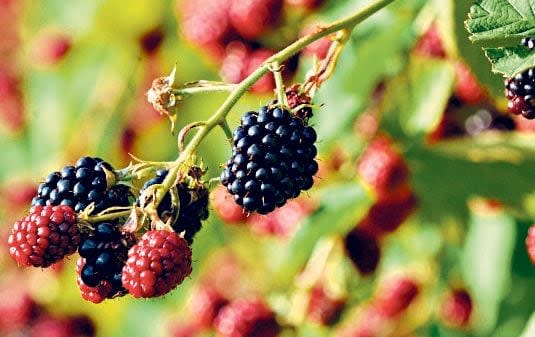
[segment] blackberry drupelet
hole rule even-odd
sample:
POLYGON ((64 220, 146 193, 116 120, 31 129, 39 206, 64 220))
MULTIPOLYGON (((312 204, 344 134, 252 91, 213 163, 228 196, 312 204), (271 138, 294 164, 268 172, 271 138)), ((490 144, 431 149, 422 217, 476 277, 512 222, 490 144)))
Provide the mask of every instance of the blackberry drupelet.
POLYGON ((535 119, 535 68, 532 67, 522 72, 517 74, 513 77, 509 78, 505 81, 505 93, 508 100, 508 108, 511 113, 516 114, 521 114, 524 118, 531 119, 535 119))
POLYGON ((314 129, 307 125, 306 121, 291 114, 287 111, 273 105, 264 106, 257 112, 248 112, 242 117, 240 126, 234 131, 232 155, 220 177, 220 181, 234 197, 235 202, 249 212, 256 212, 260 214, 266 214, 285 204, 287 200, 297 197, 301 191, 310 189, 313 184, 313 177, 318 169, 318 165, 314 158, 318 152, 314 144, 317 136, 314 129))
POLYGON ((128 234, 122 234, 119 230, 116 224, 104 222, 96 225, 95 230, 83 239, 79 246, 78 252, 83 260, 79 269, 79 283, 82 294, 97 290, 91 288, 99 288, 107 289, 106 294, 101 294, 103 298, 110 298, 123 295, 127 292, 123 287, 121 282, 122 270, 127 258, 128 250, 134 243, 134 238, 128 234), (90 288, 86 289, 82 284, 90 288))
POLYGON ((83 211, 89 204, 94 203, 95 207, 94 212, 99 212, 111 206, 128 206, 128 199, 129 191, 128 187, 119 185, 108 187, 114 183, 109 181, 106 172, 113 173, 113 167, 108 163, 99 158, 87 157, 82 157, 77 162, 75 166, 65 166, 59 171, 50 173, 43 183, 39 185, 37 194, 32 201, 32 206, 39 205, 66 205, 72 207, 76 213, 83 211))
POLYGON ((521 40, 521 44, 530 50, 531 50, 535 49, 535 38, 533 37, 526 37, 521 40))
MULTIPOLYGON (((201 184, 196 184, 193 188, 186 183, 181 183, 177 185, 179 201, 178 215, 175 208, 172 204, 171 194, 168 192, 158 206, 158 213, 161 219, 165 222, 170 218, 174 219, 171 224, 175 232, 180 233, 184 232, 184 238, 190 245, 195 235, 202 227, 202 221, 208 218, 209 191, 201 184)), ((142 188, 141 193, 150 186, 156 184, 161 184, 167 175, 167 170, 158 170, 154 178, 147 181, 142 188)))

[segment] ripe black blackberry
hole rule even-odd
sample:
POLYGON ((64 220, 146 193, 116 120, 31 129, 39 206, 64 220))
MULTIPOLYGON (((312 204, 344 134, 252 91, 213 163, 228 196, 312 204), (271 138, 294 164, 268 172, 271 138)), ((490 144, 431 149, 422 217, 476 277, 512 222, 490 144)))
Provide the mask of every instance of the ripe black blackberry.
POLYGON ((521 44, 530 50, 531 50, 535 49, 535 38, 533 37, 526 37, 521 40, 521 44))
POLYGON ((517 74, 513 77, 509 78, 505 81, 505 93, 508 100, 508 108, 511 113, 515 114, 519 114, 528 119, 535 119, 535 68, 533 67, 523 71, 523 72, 517 74))
POLYGON ((127 258, 128 250, 135 242, 134 238, 129 234, 124 234, 119 231, 117 224, 104 222, 96 225, 94 231, 85 237, 80 244, 78 250, 80 256, 84 259, 84 263, 79 275, 84 285, 94 288, 106 284, 110 291, 104 297, 109 298, 117 296, 121 296, 127 293, 123 287, 121 282, 122 270, 127 258))
POLYGON ((221 182, 234 197, 235 201, 247 211, 262 214, 266 214, 285 204, 287 200, 298 196, 302 190, 309 190, 313 184, 313 177, 318 169, 318 165, 314 158, 318 152, 314 144, 317 137, 313 128, 307 125, 306 120, 302 119, 275 105, 262 106, 258 112, 248 112, 241 118, 241 125, 234 131, 232 155, 220 177, 221 182))
MULTIPOLYGON (((179 203, 178 215, 175 208, 172 203, 172 198, 170 193, 166 194, 158 207, 158 214, 163 221, 167 221, 170 218, 175 220, 170 223, 175 232, 180 233, 184 232, 184 238, 190 245, 195 235, 202 227, 202 221, 208 219, 208 211, 209 195, 208 191, 198 180, 194 179, 193 187, 185 182, 177 184, 179 203)), ((155 177, 147 181, 141 189, 141 193, 150 186, 156 184, 161 184, 167 175, 168 171, 164 170, 158 170, 155 177)))
POLYGON ((115 185, 108 187, 114 183, 108 177, 110 173, 113 174, 113 167, 108 163, 99 158, 87 157, 82 157, 77 162, 75 166, 65 166, 59 171, 50 173, 43 183, 39 185, 37 194, 32 201, 32 206, 39 205, 66 205, 72 207, 77 213, 83 211, 89 204, 94 203, 95 207, 94 212, 99 212, 111 206, 128 206, 128 202, 129 191, 128 187, 120 185, 115 185))

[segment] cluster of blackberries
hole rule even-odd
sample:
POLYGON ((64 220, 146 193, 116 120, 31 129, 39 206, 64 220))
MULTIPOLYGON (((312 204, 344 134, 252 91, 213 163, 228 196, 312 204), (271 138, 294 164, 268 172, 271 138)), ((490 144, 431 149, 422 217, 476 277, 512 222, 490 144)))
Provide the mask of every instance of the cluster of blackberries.
MULTIPOLYGON (((187 183, 181 183, 176 186, 178 194, 178 204, 173 206, 171 193, 167 193, 162 200, 158 207, 158 214, 165 223, 170 217, 172 220, 171 225, 175 232, 182 233, 187 242, 191 244, 196 233, 201 229, 202 221, 207 219, 209 214, 208 210, 209 196, 208 190, 201 184, 192 183, 196 186, 191 186, 187 183)), ((165 170, 158 170, 155 177, 147 181, 142 188, 141 193, 150 186, 157 184, 161 184, 164 180, 168 172, 165 170)))
POLYGON ((234 131, 232 155, 220 177, 221 182, 234 197, 234 200, 248 212, 256 212, 262 214, 266 214, 285 204, 287 200, 298 196, 302 190, 309 190, 313 184, 313 177, 319 168, 315 159, 317 151, 314 145, 317 137, 313 127, 307 126, 305 121, 293 115, 286 110, 275 105, 263 106, 258 112, 248 112, 241 118, 241 125, 234 131))
MULTIPOLYGON (((123 226, 126 216, 121 216, 111 222, 100 222, 92 225, 80 223, 78 216, 84 211, 92 215, 113 207, 130 206, 132 194, 129 186, 117 183, 119 179, 111 165, 98 158, 81 157, 75 166, 66 166, 60 171, 51 173, 39 187, 36 195, 33 199, 30 214, 14 224, 8 242, 10 255, 19 265, 39 267, 47 267, 78 250, 80 257, 77 263, 78 284, 83 298, 94 303, 99 303, 106 299, 124 295, 128 293, 136 297, 151 297, 160 296, 172 290, 191 273, 191 245, 194 235, 201 229, 201 221, 208 217, 208 191, 200 179, 204 171, 197 167, 191 168, 188 176, 173 187, 176 198, 169 191, 158 207, 159 217, 174 230, 148 230, 140 239, 125 229, 129 226, 123 226), (94 208, 88 209, 91 204, 94 208)), ((167 170, 158 170, 154 178, 147 181, 141 191, 141 195, 151 185, 162 183, 168 174, 167 170)), ((146 229, 146 224, 136 224, 136 228, 146 229)), ((143 206, 138 200, 136 205, 143 206)))
POLYGON ((83 211, 89 204, 94 203, 95 207, 95 212, 99 212, 109 207, 116 206, 128 206, 129 202, 128 197, 128 187, 114 184, 113 178, 114 174, 113 167, 108 163, 99 158, 85 157, 81 157, 77 162, 75 166, 65 166, 59 171, 50 173, 43 183, 40 184, 37 194, 32 201, 32 206, 39 205, 65 205, 71 207, 77 212, 83 211))
POLYGON ((509 78, 505 81, 505 89, 506 96, 509 101, 508 106, 509 111, 514 114, 519 114, 528 119, 535 119, 535 68, 533 67, 523 71, 523 72, 517 74, 513 77, 509 78))
POLYGON ((83 266, 79 275, 80 281, 84 284, 90 287, 96 287, 100 285, 107 288, 109 290, 104 294, 106 298, 123 295, 127 292, 122 285, 122 269, 126 261, 128 250, 134 243, 134 238, 130 235, 119 232, 117 224, 104 222, 96 225, 94 231, 85 237, 80 244, 78 251, 81 258, 83 266))

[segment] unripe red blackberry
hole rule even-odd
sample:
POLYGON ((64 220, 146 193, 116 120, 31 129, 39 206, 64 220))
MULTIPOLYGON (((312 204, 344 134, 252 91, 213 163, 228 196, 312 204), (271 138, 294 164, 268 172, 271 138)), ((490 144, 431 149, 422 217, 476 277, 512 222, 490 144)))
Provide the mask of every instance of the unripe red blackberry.
POLYGON ((259 37, 263 34, 271 27, 279 21, 282 11, 283 0, 252 0, 246 1, 236 0, 232 0, 229 12, 230 21, 235 30, 243 37, 250 40, 253 40, 259 37))
POLYGON ((247 217, 242 207, 241 207, 234 202, 232 195, 228 192, 224 186, 219 186, 212 192, 212 205, 214 210, 220 219, 224 222, 230 224, 238 224, 246 222, 247 217))
POLYGON ((129 188, 124 185, 113 185, 115 181, 109 181, 110 175, 113 175, 113 167, 108 163, 99 158, 87 157, 82 157, 77 162, 75 166, 64 166, 61 171, 50 173, 43 183, 39 185, 37 194, 32 201, 32 206, 37 205, 66 205, 72 207, 76 213, 83 211, 89 204, 94 203, 95 207, 94 213, 99 212, 109 207, 116 206, 128 206, 129 188))
POLYGON ((30 325, 35 318, 39 316, 41 309, 39 305, 35 301, 27 292, 22 290, 17 284, 3 283, 3 287, 0 291, 0 336, 9 335, 10 332, 21 331, 23 327, 30 325))
POLYGON ((79 282, 78 283, 84 299, 94 302, 99 302, 106 298, 118 297, 126 294, 126 290, 122 287, 122 269, 126 261, 128 250, 134 243, 134 237, 130 234, 120 232, 117 224, 104 222, 95 225, 94 231, 84 238, 81 243, 78 250, 81 257, 80 265, 78 269, 79 282))
POLYGON ((31 52, 33 60, 36 64, 47 66, 51 66, 60 62, 70 50, 72 46, 71 38, 63 33, 59 32, 44 31, 40 33, 36 39, 31 43, 31 52))
POLYGON ((535 225, 532 225, 529 229, 526 238, 525 243, 526 241, 526 247, 528 255, 533 264, 535 264, 535 225))
POLYGON ((47 267, 54 263, 75 252, 79 244, 81 239, 79 230, 76 224, 76 216, 73 210, 68 206, 33 206, 29 215, 14 224, 8 239, 9 251, 11 256, 19 265, 39 267, 47 267))
POLYGON ((128 253, 128 259, 122 271, 122 283, 131 295, 137 298, 142 297, 146 298, 162 296, 170 291, 180 284, 191 272, 191 250, 186 241, 174 232, 163 230, 152 230, 145 233, 139 242, 132 247, 128 253))
POLYGON ((456 74, 455 95, 463 102, 472 105, 479 104, 485 101, 487 95, 484 88, 480 84, 468 65, 463 62, 457 62, 455 66, 456 74))
POLYGON ((394 277, 386 280, 380 287, 374 299, 374 303, 378 309, 385 317, 390 318, 396 317, 405 311, 409 306, 413 302, 420 292, 420 286, 416 281, 408 277, 402 276, 400 277, 394 277))
POLYGON ((390 139, 385 136, 380 136, 371 142, 361 156, 358 163, 357 168, 358 173, 362 180, 372 188, 379 198, 387 197, 391 194, 395 193, 403 184, 407 182, 408 176, 408 168, 402 156, 398 153, 390 139))
POLYGON ((306 125, 306 122, 278 107, 269 105, 263 107, 257 112, 248 112, 241 118, 241 126, 235 130, 233 138, 233 153, 220 177, 221 182, 234 197, 236 203, 242 206, 248 212, 256 212, 260 214, 266 214, 285 204, 287 200, 298 196, 302 190, 309 190, 313 184, 313 175, 317 172, 318 168, 315 158, 317 151, 314 145, 317 136, 313 128, 306 125))
POLYGON ((105 300, 105 299, 113 297, 113 286, 110 281, 106 280, 99 282, 97 286, 93 287, 89 286, 84 283, 82 279, 81 274, 86 262, 84 258, 78 257, 76 266, 77 278, 77 284, 79 288, 81 295, 84 300, 98 304, 105 300))
POLYGON ((207 51, 213 56, 219 58, 223 56, 224 52, 224 46, 232 35, 232 29, 229 18, 229 12, 232 0, 222 0, 218 1, 208 0, 186 0, 180 2, 177 12, 181 19, 182 31, 185 38, 190 42, 207 51))
POLYGON ((365 275, 374 272, 378 265, 380 259, 381 253, 380 247, 377 238, 373 236, 369 233, 357 227, 347 234, 345 238, 345 249, 354 266, 356 267, 359 272, 365 275))
POLYGON ((473 306, 470 294, 464 289, 457 289, 448 294, 444 299, 442 303, 440 312, 442 320, 444 323, 452 327, 459 328, 464 328, 469 324, 472 314, 473 306))
POLYGON ((78 335, 73 335, 68 319, 49 316, 48 315, 42 317, 30 328, 28 333, 28 337, 72 337, 78 335))
POLYGON ((212 327, 215 318, 223 307, 228 304, 228 300, 215 288, 207 284, 203 284, 196 288, 190 299, 189 306, 189 310, 193 319, 194 319, 196 324, 200 327, 208 329, 212 327))
POLYGON ((419 39, 414 47, 414 52, 421 55, 433 58, 446 58, 446 53, 442 41, 438 27, 434 22, 423 35, 419 39))
POLYGON ((517 74, 513 77, 506 79, 505 84, 505 94, 508 100, 508 108, 511 113, 516 114, 521 114, 524 118, 531 119, 535 119, 535 68, 533 67, 525 70, 517 74))
MULTIPOLYGON (((170 219, 175 219, 171 223, 172 228, 178 233, 184 232, 183 238, 190 244, 191 244, 195 235, 202 228, 202 221, 208 218, 208 211, 209 193, 202 183, 195 181, 193 186, 189 186, 187 182, 179 183, 177 186, 179 200, 178 211, 172 204, 172 198, 170 193, 166 194, 158 207, 158 213, 161 219, 166 223, 170 219)), ((150 186, 157 184, 161 184, 164 180, 168 172, 165 170, 160 170, 156 172, 156 176, 146 182, 141 190, 141 193, 150 186)))
POLYGON ((274 337, 278 335, 281 329, 275 318, 273 311, 260 299, 239 299, 232 302, 221 309, 215 320, 214 325, 218 337, 274 337))
POLYGON ((331 295, 323 285, 319 284, 312 288, 310 295, 307 311, 307 316, 309 320, 321 325, 331 325, 336 323, 345 305, 345 299, 331 295))
POLYGON ((262 235, 270 235, 283 238, 288 237, 293 233, 294 233, 297 227, 314 209, 314 205, 310 202, 301 199, 289 200, 284 206, 283 206, 275 210, 267 215, 253 214, 247 218, 247 222, 250 226, 253 232, 262 235))
POLYGON ((396 193, 384 198, 378 199, 374 205, 369 210, 365 217, 358 226, 363 230, 366 231, 375 236, 381 236, 394 231, 403 223, 414 210, 417 204, 417 200, 409 186, 407 184, 406 187, 400 187, 396 193))

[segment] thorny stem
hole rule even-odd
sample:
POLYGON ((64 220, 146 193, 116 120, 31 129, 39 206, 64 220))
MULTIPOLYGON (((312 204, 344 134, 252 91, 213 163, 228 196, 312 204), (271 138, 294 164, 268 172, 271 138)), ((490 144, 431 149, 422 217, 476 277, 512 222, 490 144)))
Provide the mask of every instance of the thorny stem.
POLYGON ((271 64, 273 75, 275 80, 276 88, 276 94, 279 106, 288 106, 287 98, 283 80, 282 77, 282 72, 283 66, 280 65, 279 62, 274 62, 271 64))
POLYGON ((110 221, 121 217, 126 217, 130 215, 131 211, 132 210, 126 210, 124 211, 116 212, 100 215, 90 216, 84 217, 80 217, 80 220, 91 223, 97 223, 106 221, 110 221))
MULTIPOLYGON (((197 132, 177 158, 173 167, 171 167, 165 179, 162 183, 162 188, 156 189, 155 202, 150 205, 148 211, 154 211, 169 189, 176 184, 179 172, 182 167, 193 155, 202 141, 215 126, 222 126, 228 113, 246 91, 263 76, 269 72, 271 64, 283 62, 310 44, 319 39, 335 32, 345 29, 352 31, 356 25, 372 15, 395 0, 376 0, 376 1, 352 14, 344 18, 322 27, 315 33, 302 37, 266 60, 262 65, 241 82, 232 89, 230 94, 216 112, 207 120, 203 126, 199 127, 197 132)), ((201 88, 205 91, 206 88, 201 88)))

